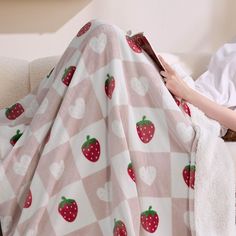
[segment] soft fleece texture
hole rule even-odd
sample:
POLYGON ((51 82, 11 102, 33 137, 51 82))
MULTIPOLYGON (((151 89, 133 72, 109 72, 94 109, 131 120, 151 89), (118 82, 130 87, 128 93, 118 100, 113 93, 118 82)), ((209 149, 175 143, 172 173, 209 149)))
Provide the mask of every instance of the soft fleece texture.
MULTIPOLYGON (((222 127, 217 121, 209 118, 200 110, 191 104, 189 104, 191 111, 191 119, 195 129, 199 138, 197 147, 196 158, 196 167, 197 165, 195 188, 195 201, 194 205, 195 211, 195 219, 196 235, 199 236, 203 235, 212 236, 232 236, 236 234, 235 218, 236 214, 235 213, 235 165, 236 157, 233 157, 226 144, 220 137, 222 136, 222 127)), ((194 89, 196 89, 194 80, 189 76, 184 76, 183 79, 194 89)), ((178 65, 176 65, 176 69, 181 75, 182 68, 178 65)), ((235 96, 232 93, 231 96, 235 96)))
POLYGON ((196 167, 197 165, 195 188, 195 211, 196 235, 223 236, 231 236, 235 235, 235 172, 231 154, 223 140, 216 134, 212 133, 215 129, 220 135, 220 125, 215 122, 210 123, 208 120, 200 110, 190 105, 192 113, 192 120, 198 133, 199 137, 198 145, 196 155, 196 167))

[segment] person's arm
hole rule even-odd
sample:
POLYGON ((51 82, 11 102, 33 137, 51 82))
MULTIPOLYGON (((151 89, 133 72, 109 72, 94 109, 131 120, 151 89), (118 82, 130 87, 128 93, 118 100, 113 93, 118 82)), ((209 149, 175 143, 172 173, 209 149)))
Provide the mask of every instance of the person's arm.
POLYGON ((209 117, 213 119, 218 121, 219 123, 225 127, 230 129, 236 132, 236 112, 226 107, 220 105, 212 101, 194 90, 190 88, 188 93, 184 99, 200 109, 201 110, 209 117))
POLYGON ((236 112, 229 109, 230 108, 224 107, 212 101, 191 88, 182 80, 171 66, 167 63, 164 60, 161 56, 159 56, 160 60, 161 60, 165 67, 165 71, 161 71, 160 73, 165 77, 165 83, 168 90, 178 97, 182 98, 183 99, 192 104, 201 110, 209 117, 213 119, 218 121, 219 123, 225 127, 230 129, 236 132, 236 112))

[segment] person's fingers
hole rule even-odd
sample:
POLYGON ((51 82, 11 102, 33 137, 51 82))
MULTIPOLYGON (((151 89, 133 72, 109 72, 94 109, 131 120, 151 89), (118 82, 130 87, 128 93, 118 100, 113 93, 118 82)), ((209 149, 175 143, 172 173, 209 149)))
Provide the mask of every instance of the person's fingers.
POLYGON ((164 58, 159 55, 158 56, 159 58, 164 65, 167 66, 167 70, 168 68, 169 70, 170 66, 164 59, 164 58))
POLYGON ((159 73, 165 77, 168 77, 168 72, 164 71, 162 71, 159 73))
POLYGON ((159 55, 158 56, 160 60, 163 64, 165 68, 168 72, 173 73, 175 72, 169 64, 159 55))

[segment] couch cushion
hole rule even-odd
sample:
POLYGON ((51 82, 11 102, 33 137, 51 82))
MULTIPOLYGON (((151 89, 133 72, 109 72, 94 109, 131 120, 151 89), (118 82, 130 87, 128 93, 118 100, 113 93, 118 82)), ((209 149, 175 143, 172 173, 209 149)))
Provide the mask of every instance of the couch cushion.
POLYGON ((30 91, 34 90, 38 85, 42 79, 46 76, 57 63, 60 57, 61 56, 49 56, 51 57, 46 57, 33 60, 30 64, 29 68, 30 84, 30 91))
POLYGON ((209 53, 168 53, 160 52, 162 53, 157 53, 159 54, 171 65, 179 64, 185 72, 195 80, 204 72, 207 70, 209 62, 210 62, 211 54, 209 53))
POLYGON ((20 59, 11 58, 5 57, 0 57, 0 109, 9 106, 15 102, 29 93, 29 76, 28 72, 29 68, 28 61, 20 59))

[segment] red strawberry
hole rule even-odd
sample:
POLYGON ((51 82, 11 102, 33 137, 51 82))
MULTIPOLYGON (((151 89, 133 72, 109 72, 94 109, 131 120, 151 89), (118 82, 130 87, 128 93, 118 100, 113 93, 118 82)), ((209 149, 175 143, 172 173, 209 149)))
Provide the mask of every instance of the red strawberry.
POLYGON ((89 161, 94 162, 98 161, 98 160, 100 156, 100 145, 97 139, 93 138, 90 138, 90 136, 87 136, 87 142, 86 140, 82 146, 82 151, 84 155, 89 161))
POLYGON ((109 99, 110 98, 111 100, 113 92, 115 88, 115 81, 114 77, 109 75, 110 74, 107 74, 107 78, 105 82, 105 92, 109 99))
POLYGON ((82 28, 81 28, 77 34, 77 37, 79 37, 85 33, 89 30, 91 26, 91 22, 86 23, 82 28))
POLYGON ((143 119, 140 121, 136 123, 136 126, 137 132, 139 136, 139 137, 143 143, 147 143, 150 142, 150 141, 153 137, 155 131, 155 127, 153 123, 149 120, 146 120, 146 116, 143 116, 143 119))
POLYGON ((186 168, 184 168, 182 173, 184 180, 188 187, 192 187, 190 188, 194 189, 195 181, 195 176, 196 166, 194 165, 190 165, 190 164, 186 166, 184 167, 186 168))
POLYGON ((147 231, 151 233, 154 233, 158 227, 159 221, 159 217, 157 213, 155 212, 157 211, 152 210, 152 205, 151 207, 150 205, 148 210, 143 212, 141 215, 141 220, 140 218, 142 226, 146 231, 147 231))
POLYGON ((18 141, 21 136, 22 136, 23 132, 21 134, 19 128, 16 132, 16 133, 10 140, 11 145, 14 146, 17 141, 18 141))
POLYGON ((18 117, 24 112, 24 108, 23 107, 20 103, 17 103, 13 105, 9 108, 6 108, 6 112, 5 113, 6 117, 10 120, 14 120, 18 117))
POLYGON ((31 206, 32 202, 32 194, 30 189, 25 200, 24 207, 25 208, 29 208, 31 206))
POLYGON ((142 48, 138 45, 137 45, 133 39, 131 38, 133 37, 126 36, 126 39, 130 47, 133 51, 137 53, 141 53, 142 52, 142 48))
POLYGON ((76 201, 72 199, 67 199, 64 197, 62 197, 62 200, 58 206, 58 210, 61 215, 65 220, 69 222, 73 222, 76 219, 78 211, 78 207, 76 201))
POLYGON ((191 115, 191 114, 189 106, 188 107, 187 103, 183 102, 182 103, 181 105, 185 113, 189 115, 190 117, 191 115))
POLYGON ((117 222, 115 218, 114 221, 114 225, 113 232, 113 236, 127 236, 127 232, 125 224, 120 220, 117 220, 117 222))
POLYGON ((180 106, 180 102, 175 96, 174 99, 177 105, 180 106))
POLYGON ((75 66, 71 66, 67 68, 66 68, 63 75, 62 80, 63 83, 67 86, 69 86, 70 83, 74 73, 76 69, 76 68, 75 66))
POLYGON ((128 173, 131 178, 134 182, 136 182, 135 179, 135 175, 134 170, 132 164, 133 163, 129 163, 127 170, 128 173))

